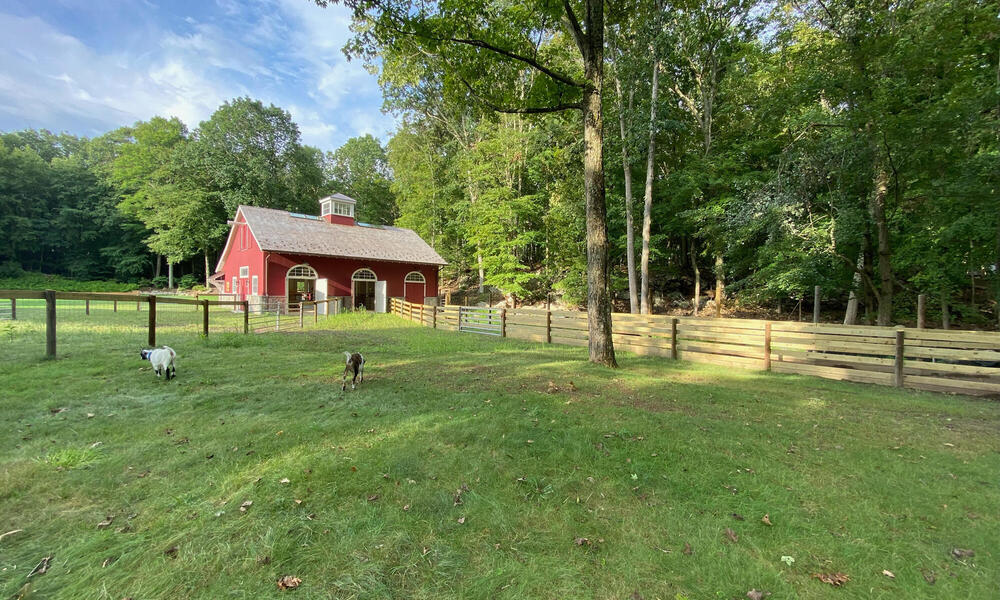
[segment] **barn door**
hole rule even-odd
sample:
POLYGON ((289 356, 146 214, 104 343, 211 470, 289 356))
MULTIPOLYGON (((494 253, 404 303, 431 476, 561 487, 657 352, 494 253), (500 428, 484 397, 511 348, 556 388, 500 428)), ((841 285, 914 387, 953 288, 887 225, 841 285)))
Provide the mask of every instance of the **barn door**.
POLYGON ((384 313, 386 312, 387 298, 387 281, 375 281, 375 312, 384 313))
MULTIPOLYGON (((328 278, 318 278, 315 283, 315 299, 317 302, 322 301, 327 299, 328 289, 328 278)), ((327 314, 328 310, 328 303, 323 302, 316 307, 318 314, 327 314)))

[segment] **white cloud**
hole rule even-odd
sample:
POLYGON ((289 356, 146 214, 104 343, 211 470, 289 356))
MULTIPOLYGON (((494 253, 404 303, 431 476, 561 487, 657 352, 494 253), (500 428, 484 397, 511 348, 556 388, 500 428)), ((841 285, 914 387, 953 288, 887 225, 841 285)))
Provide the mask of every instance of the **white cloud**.
POLYGON ((396 124, 396 118, 381 113, 382 96, 375 77, 358 61, 349 62, 340 50, 350 38, 350 11, 338 5, 323 9, 306 0, 255 0, 251 2, 217 0, 217 6, 204 5, 210 13, 162 15, 171 5, 161 6, 154 23, 142 23, 144 35, 125 35, 91 46, 40 18, 0 15, 0 129, 43 128, 93 135, 157 115, 178 116, 193 129, 225 101, 244 94, 287 109, 299 126, 304 142, 331 151, 352 136, 370 133, 384 139, 396 124))

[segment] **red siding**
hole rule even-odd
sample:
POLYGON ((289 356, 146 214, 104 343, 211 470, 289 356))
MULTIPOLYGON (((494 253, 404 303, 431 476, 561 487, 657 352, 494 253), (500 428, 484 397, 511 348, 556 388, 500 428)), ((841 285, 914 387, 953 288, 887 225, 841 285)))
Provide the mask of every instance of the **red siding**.
MULTIPOLYGON (((324 257, 270 253, 267 262, 269 295, 283 295, 285 291, 285 276, 289 268, 301 264, 307 264, 316 270, 319 278, 328 278, 328 296, 351 296, 351 278, 354 272, 362 268, 368 268, 375 272, 377 279, 386 281, 387 293, 388 297, 404 297, 404 278, 410 271, 418 271, 424 275, 426 282, 426 296, 436 296, 438 288, 438 267, 434 265, 420 265, 346 258, 324 257)), ((415 299, 419 289, 425 286, 410 283, 407 290, 415 299)))
POLYGON ((258 293, 264 295, 264 288, 263 254, 256 241, 245 224, 242 214, 238 214, 231 232, 230 246, 227 255, 220 271, 225 273, 225 288, 227 293, 234 293, 238 290, 232 289, 232 281, 234 277, 240 281, 241 295, 251 295, 252 276, 258 276, 258 293), (248 267, 248 277, 239 279, 239 271, 242 266, 248 267))

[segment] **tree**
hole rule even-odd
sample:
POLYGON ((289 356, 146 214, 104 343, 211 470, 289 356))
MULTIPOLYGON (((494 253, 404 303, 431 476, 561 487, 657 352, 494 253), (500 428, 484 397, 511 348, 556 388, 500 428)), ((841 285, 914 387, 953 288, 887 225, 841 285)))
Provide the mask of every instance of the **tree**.
POLYGON ((385 149, 375 137, 369 134, 364 136, 351 138, 335 151, 327 153, 325 163, 325 175, 335 190, 354 198, 357 202, 356 208, 359 220, 377 224, 393 224, 399 214, 392 188, 392 172, 389 166, 385 149))
POLYGON ((226 214, 233 215, 239 205, 261 206, 302 212, 315 211, 318 197, 304 198, 296 195, 302 177, 314 175, 308 162, 304 163, 299 130, 288 112, 274 105, 264 106, 262 102, 248 98, 237 98, 222 105, 207 121, 203 121, 193 136, 188 165, 198 171, 198 176, 206 188, 218 195, 226 214))
MULTIPOLYGON (((607 231, 603 162, 603 128, 602 105, 604 57, 604 0, 584 0, 582 20, 570 3, 530 2, 528 7, 506 7, 480 1, 452 6, 416 4, 410 0, 343 0, 354 12, 356 36, 348 48, 351 55, 372 58, 383 47, 410 47, 440 57, 446 67, 446 93, 463 93, 499 112, 535 114, 574 109, 581 111, 583 118, 585 201, 587 209, 587 259, 589 348, 591 361, 616 367, 611 331, 607 231), (576 49, 575 58, 559 38, 566 35, 576 49)), ((316 0, 323 7, 330 3, 325 0, 316 0)))

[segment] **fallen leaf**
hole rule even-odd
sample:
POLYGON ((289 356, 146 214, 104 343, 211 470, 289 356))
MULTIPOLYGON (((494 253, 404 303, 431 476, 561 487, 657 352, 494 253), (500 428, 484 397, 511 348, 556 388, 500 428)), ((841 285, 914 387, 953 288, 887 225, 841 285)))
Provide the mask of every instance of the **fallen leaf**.
POLYGON ((290 483, 290 479, 286 478, 282 478, 279 482, 281 484, 286 484, 290 483))
POLYGON ((101 566, 104 568, 115 562, 117 559, 114 557, 108 557, 103 561, 101 566))
POLYGON ((300 499, 295 499, 293 500, 296 505, 301 505, 303 501, 300 499))
POLYGON ((95 414, 93 413, 87 413, 87 417, 88 419, 96 417, 95 416, 95 414))
POLYGON ((462 516, 464 517, 461 517, 456 521, 460 524, 464 524, 466 517, 462 516))
POLYGON ((378 494, 373 494, 375 495, 368 496, 367 501, 370 502, 374 502, 378 501, 380 497, 378 494))
POLYGON ((300 578, 288 575, 286 575, 277 580, 277 586, 279 590, 284 590, 297 588, 302 583, 300 578))
POLYGON ((795 561, 795 559, 791 556, 784 555, 779 559, 783 562, 788 566, 790 567, 795 561))
POLYGON ((747 592, 746 597, 751 600, 762 600, 768 593, 754 589, 747 592))
POLYGON ((921 572, 925 580, 929 585, 933 585, 936 581, 936 577, 934 572, 930 570, 922 569, 921 568, 921 572))
POLYGON ((825 583, 838 587, 849 581, 849 576, 841 572, 837 572, 833 573, 815 573, 811 576, 825 583))
POLYGON ((430 551, 431 550, 427 547, 422 547, 422 556, 426 556, 430 551))
POLYGON ((689 555, 693 554, 693 550, 692 546, 688 543, 685 543, 682 553, 686 555, 689 555))
POLYGON ((746 519, 741 515, 736 513, 732 513, 731 515, 735 520, 739 521, 743 521, 746 519))
POLYGON ((178 554, 179 550, 178 546, 173 546, 164 551, 165 555, 171 558, 176 558, 178 554))
POLYGON ((408 511, 410 508, 410 504, 407 504, 403 506, 402 510, 404 511, 408 511))
POLYGON ((36 566, 27 576, 29 578, 36 575, 44 574, 50 567, 53 556, 48 556, 43 558, 36 566))
POLYGON ((891 571, 883 569, 882 574, 890 578, 890 579, 894 579, 896 577, 895 576, 891 571))
POLYGON ((357 470, 358 470, 356 466, 351 466, 350 469, 353 472, 357 472, 357 470))
POLYGON ((731 542, 736 543, 738 540, 738 535, 730 528, 725 528, 725 535, 731 542))
POLYGON ((764 515, 764 517, 760 520, 766 525, 770 526, 773 524, 772 523, 769 517, 769 513, 768 513, 764 515))
POLYGON ((313 520, 316 518, 316 514, 315 513, 311 513, 306 516, 307 520, 313 520))
POLYGON ((574 543, 579 546, 587 546, 591 545, 591 543, 589 539, 584 537, 579 537, 574 539, 574 543))
POLYGON ((106 528, 111 525, 114 519, 114 515, 108 515, 105 520, 97 524, 97 529, 102 529, 106 528))
POLYGON ((975 556, 975 552, 973 550, 969 549, 954 548, 951 553, 956 560, 960 560, 965 558, 969 558, 975 556))
POLYGON ((950 443, 944 443, 944 446, 954 448, 955 446, 954 444, 950 443))
POLYGON ((249 507, 253 504, 253 500, 247 500, 242 503, 239 508, 240 512, 241 512, 245 513, 249 507))

